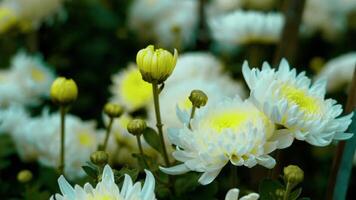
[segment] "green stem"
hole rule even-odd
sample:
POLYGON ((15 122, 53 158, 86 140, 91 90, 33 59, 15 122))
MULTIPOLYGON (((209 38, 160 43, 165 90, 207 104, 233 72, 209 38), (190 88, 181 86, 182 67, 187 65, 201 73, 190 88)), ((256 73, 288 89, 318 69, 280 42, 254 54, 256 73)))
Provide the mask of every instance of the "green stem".
POLYGON ((59 172, 62 174, 64 174, 65 160, 65 119, 66 109, 64 105, 60 106, 60 112, 61 118, 60 116, 61 124, 60 147, 60 159, 59 172))
POLYGON ((291 190, 292 189, 291 184, 290 182, 287 182, 286 190, 283 197, 283 200, 288 200, 289 195, 291 190))
POLYGON ((136 135, 136 137, 139 149, 141 155, 146 169, 149 169, 149 166, 146 160, 142 146, 140 135, 136 135))
POLYGON ((159 100, 159 94, 157 81, 152 83, 153 93, 154 103, 156 118, 156 124, 158 131, 163 152, 162 151, 166 167, 169 166, 170 166, 170 161, 169 163, 168 155, 165 144, 164 140, 163 131, 162 129, 163 125, 161 121, 160 109, 159 100))
POLYGON ((196 109, 196 106, 193 105, 191 112, 191 113, 188 126, 189 129, 193 129, 191 127, 191 121, 194 117, 196 109))
POLYGON ((107 127, 106 134, 103 146, 102 149, 103 147, 103 151, 106 151, 107 146, 109 137, 110 135, 111 130, 114 118, 110 117, 110 119, 109 123, 107 127))

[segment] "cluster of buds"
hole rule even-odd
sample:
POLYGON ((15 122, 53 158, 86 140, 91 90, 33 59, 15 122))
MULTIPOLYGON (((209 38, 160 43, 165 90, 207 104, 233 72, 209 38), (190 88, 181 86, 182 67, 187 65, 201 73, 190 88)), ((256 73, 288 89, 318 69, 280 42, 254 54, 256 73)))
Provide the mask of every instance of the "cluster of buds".
POLYGON ((176 49, 174 51, 174 55, 167 51, 163 49, 157 49, 155 50, 153 45, 149 45, 147 48, 140 50, 137 54, 136 59, 137 65, 144 81, 151 83, 155 83, 160 84, 164 82, 172 73, 175 67, 178 57, 178 53, 176 49))

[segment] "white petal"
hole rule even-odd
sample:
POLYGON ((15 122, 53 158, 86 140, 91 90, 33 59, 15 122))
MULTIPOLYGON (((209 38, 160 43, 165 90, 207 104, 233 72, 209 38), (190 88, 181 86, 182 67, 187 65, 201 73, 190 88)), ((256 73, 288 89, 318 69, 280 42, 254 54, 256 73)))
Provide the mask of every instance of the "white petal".
POLYGON ((61 175, 58 180, 59 187, 62 194, 68 198, 70 200, 74 200, 75 198, 75 192, 73 188, 67 181, 64 177, 65 176, 61 175))
POLYGON ((227 192, 225 199, 226 200, 238 200, 239 193, 239 189, 235 188, 231 189, 227 192))
POLYGON ((198 182, 202 184, 202 185, 206 185, 211 183, 217 176, 220 173, 221 169, 217 170, 216 170, 208 172, 204 172, 202 176, 199 178, 198 182))
POLYGON ((154 199, 155 180, 154 177, 150 171, 146 170, 145 169, 146 175, 146 179, 144 185, 142 189, 142 198, 143 200, 147 200, 154 199))
POLYGON ((190 170, 185 164, 182 164, 178 165, 171 167, 168 168, 160 167, 159 168, 161 171, 167 174, 174 175, 178 175, 186 173, 190 171, 190 170))

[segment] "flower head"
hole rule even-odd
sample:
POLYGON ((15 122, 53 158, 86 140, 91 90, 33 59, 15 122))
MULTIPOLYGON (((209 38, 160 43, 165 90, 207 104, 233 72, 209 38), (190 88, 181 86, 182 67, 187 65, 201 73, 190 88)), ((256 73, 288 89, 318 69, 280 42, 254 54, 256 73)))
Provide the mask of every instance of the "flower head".
POLYGON ((109 165, 106 165, 103 172, 102 179, 94 188, 91 184, 87 183, 82 187, 77 185, 73 188, 66 180, 62 175, 58 180, 58 182, 62 195, 57 194, 51 197, 51 200, 100 200, 151 200, 155 200, 154 187, 155 189, 155 180, 151 172, 145 169, 146 174, 146 178, 145 183, 141 189, 141 182, 133 183, 131 177, 126 173, 121 191, 115 183, 115 180, 113 172, 109 165))
POLYGON ((143 80, 144 80, 150 83, 154 82, 159 83, 163 82, 170 76, 174 69, 178 58, 178 53, 176 49, 174 51, 174 55, 167 51, 163 49, 157 49, 155 50, 153 45, 149 45, 147 48, 140 50, 137 54, 136 60, 137 64, 142 76, 143 80))
POLYGON ((198 181, 202 184, 208 184, 214 180, 224 166, 230 161, 233 165, 251 167, 260 164, 268 168, 272 168, 275 164, 275 160, 267 154, 276 149, 276 142, 269 141, 274 130, 274 126, 264 114, 257 109, 254 105, 247 101, 243 101, 237 97, 233 99, 227 99, 213 106, 209 106, 192 120, 191 126, 191 130, 187 128, 173 129, 168 129, 168 136, 170 141, 178 147, 173 155, 177 160, 184 163, 170 168, 161 168, 161 170, 169 174, 180 174, 190 171, 204 172, 198 181))
POLYGON ((349 138, 354 134, 344 133, 351 122, 352 113, 343 117, 339 117, 342 112, 342 106, 332 99, 325 99, 326 80, 318 80, 311 86, 311 81, 303 72, 297 75, 295 69, 290 70, 289 64, 283 59, 280 64, 278 70, 273 69, 266 63, 263 64, 262 70, 254 69, 249 69, 247 62, 244 63, 243 70, 244 77, 251 91, 251 99, 258 108, 265 113, 275 123, 281 125, 286 128, 277 131, 276 136, 285 142, 287 148, 292 143, 293 139, 304 140, 311 144, 318 146, 324 146, 330 144, 333 139, 340 140, 349 138))
POLYGON ((67 79, 63 77, 59 77, 53 82, 50 90, 50 94, 52 99, 55 103, 62 104, 66 105, 76 100, 78 93, 78 91, 76 83, 71 79, 67 79))

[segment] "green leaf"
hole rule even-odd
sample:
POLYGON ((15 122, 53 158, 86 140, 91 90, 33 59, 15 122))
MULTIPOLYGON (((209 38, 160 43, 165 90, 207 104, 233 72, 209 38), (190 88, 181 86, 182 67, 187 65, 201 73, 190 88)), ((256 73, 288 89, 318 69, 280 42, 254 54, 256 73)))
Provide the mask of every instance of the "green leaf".
POLYGON ((311 200, 311 198, 307 197, 303 197, 301 198, 297 199, 299 200, 311 200))
POLYGON ((290 193, 288 199, 290 200, 294 200, 298 199, 298 198, 300 195, 302 191, 302 188, 299 188, 290 193))
POLYGON ((263 180, 262 180, 259 186, 259 188, 260 200, 265 200, 278 199, 278 197, 276 195, 276 190, 279 189, 284 189, 283 185, 278 181, 277 180, 265 179, 263 180))
POLYGON ((115 174, 114 172, 116 179, 117 177, 118 182, 122 182, 121 181, 124 177, 125 174, 129 175, 134 183, 137 178, 139 173, 139 170, 137 169, 130 169, 125 167, 119 170, 120 171, 115 171, 115 174))
POLYGON ((82 168, 88 176, 94 179, 97 179, 99 171, 98 173, 98 171, 96 167, 90 166, 82 166, 82 168))
POLYGON ((153 128, 148 127, 144 130, 143 134, 145 141, 153 148, 159 152, 162 153, 162 147, 160 141, 159 135, 157 133, 153 128))

